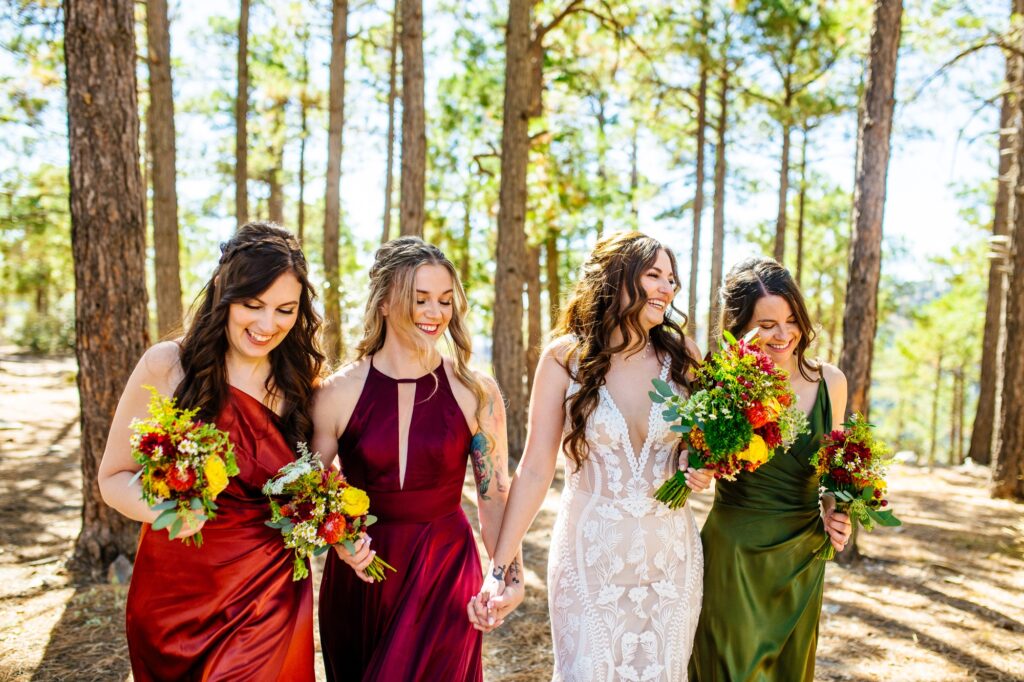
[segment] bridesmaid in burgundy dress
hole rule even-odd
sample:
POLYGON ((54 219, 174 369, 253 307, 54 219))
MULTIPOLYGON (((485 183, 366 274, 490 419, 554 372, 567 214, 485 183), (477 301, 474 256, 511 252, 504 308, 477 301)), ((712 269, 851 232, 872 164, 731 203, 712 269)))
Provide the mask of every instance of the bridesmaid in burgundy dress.
POLYGON ((144 523, 127 602, 126 629, 135 682, 155 680, 314 680, 311 580, 292 582, 291 552, 284 547, 279 532, 264 525, 270 511, 260 488, 283 464, 294 460, 295 444, 311 436, 310 399, 324 359, 314 343, 320 321, 312 306, 314 293, 307 280, 305 259, 291 233, 269 224, 255 223, 244 226, 223 246, 219 265, 204 290, 192 324, 183 339, 158 343, 146 352, 129 379, 113 420, 98 477, 104 501, 127 516, 144 523), (174 395, 182 408, 199 408, 199 419, 212 420, 231 437, 240 473, 216 499, 219 509, 214 519, 189 523, 181 537, 203 530, 203 547, 188 546, 149 526, 158 515, 143 502, 129 445, 130 421, 147 416, 148 385, 165 395, 174 395))
POLYGON ((481 634, 467 617, 467 605, 481 586, 481 567, 473 532, 460 504, 467 459, 471 457, 476 478, 482 539, 489 554, 493 549, 507 494, 507 452, 504 406, 495 380, 467 368, 472 346, 463 320, 468 304, 454 267, 439 249, 414 237, 402 237, 380 247, 371 270, 364 336, 357 348, 357 360, 324 382, 314 401, 314 446, 330 465, 338 453, 342 470, 351 483, 367 491, 378 522, 370 528, 374 548, 398 570, 380 584, 369 583, 363 570, 375 554, 366 536, 353 556, 343 549, 329 555, 320 591, 320 632, 328 680, 371 682, 482 681, 481 634), (452 357, 442 357, 434 346, 448 332, 452 357))

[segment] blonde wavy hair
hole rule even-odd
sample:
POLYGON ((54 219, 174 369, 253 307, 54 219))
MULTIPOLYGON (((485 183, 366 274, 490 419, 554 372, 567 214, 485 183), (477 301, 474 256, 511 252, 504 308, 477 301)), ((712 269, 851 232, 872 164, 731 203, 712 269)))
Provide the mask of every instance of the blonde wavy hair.
POLYGON ((415 348, 422 359, 428 359, 434 350, 434 344, 416 332, 413 319, 416 299, 415 276, 418 269, 425 265, 439 265, 447 270, 453 282, 452 316, 447 328, 447 344, 455 375, 475 395, 477 402, 475 417, 480 431, 493 443, 491 435, 483 428, 482 416, 487 397, 484 387, 469 366, 472 353, 472 343, 465 320, 468 309, 468 300, 454 265, 439 248, 414 236, 405 236, 387 242, 376 251, 374 263, 369 272, 369 292, 364 314, 363 336, 356 346, 356 360, 375 354, 383 347, 388 330, 383 309, 387 304, 392 332, 400 337, 404 343, 415 348))

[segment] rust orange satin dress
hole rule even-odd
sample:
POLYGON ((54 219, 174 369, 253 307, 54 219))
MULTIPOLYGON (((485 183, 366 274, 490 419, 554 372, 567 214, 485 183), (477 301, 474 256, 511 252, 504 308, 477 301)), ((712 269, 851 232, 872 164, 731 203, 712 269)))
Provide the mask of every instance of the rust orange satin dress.
POLYGON ((292 581, 292 552, 284 547, 280 532, 264 525, 270 513, 261 486, 282 466, 296 457, 276 425, 275 415, 258 400, 232 386, 228 402, 214 422, 230 435, 240 473, 216 499, 219 509, 215 518, 203 525, 203 547, 186 546, 178 540, 170 540, 166 532, 143 528, 127 600, 126 627, 133 674, 136 682, 160 681, 281 680, 308 682, 315 680, 311 580, 292 581))
POLYGON ((461 494, 472 437, 463 412, 455 399, 443 366, 417 380, 395 380, 374 369, 372 364, 351 419, 338 443, 342 469, 350 483, 367 491, 378 522, 369 529, 373 549, 398 570, 379 584, 367 584, 358 579, 352 569, 330 551, 321 585, 319 617, 322 649, 329 681, 388 682, 478 682, 482 679, 481 634, 469 624, 465 606, 482 585, 481 565, 472 529, 461 507, 461 494), (409 436, 404 487, 399 484, 398 455, 398 383, 415 383, 415 397, 409 436))

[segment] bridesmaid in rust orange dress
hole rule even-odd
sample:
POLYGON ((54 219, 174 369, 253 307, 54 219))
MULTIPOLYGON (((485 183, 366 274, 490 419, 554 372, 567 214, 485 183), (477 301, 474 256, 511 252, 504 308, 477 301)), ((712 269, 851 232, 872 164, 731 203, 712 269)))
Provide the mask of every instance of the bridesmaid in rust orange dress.
POLYGON ((304 258, 293 235, 271 224, 253 223, 242 227, 222 248, 221 261, 203 292, 193 321, 183 339, 156 344, 145 353, 130 378, 115 413, 98 477, 104 501, 127 516, 144 523, 127 603, 126 628, 134 680, 283 680, 310 682, 314 680, 311 581, 292 582, 292 553, 284 547, 279 532, 264 525, 270 511, 260 488, 282 465, 293 460, 296 443, 311 437, 310 398, 324 359, 314 343, 320 321, 312 306, 314 292, 308 282, 304 258), (188 523, 179 536, 186 537, 203 530, 203 546, 188 546, 149 526, 157 516, 142 499, 129 444, 130 421, 147 415, 148 385, 177 398, 179 407, 199 409, 198 417, 229 433, 240 472, 217 498, 216 518, 188 523))
MULTIPOLYGON (((476 682, 482 680, 481 633, 497 624, 508 609, 495 614, 497 623, 471 621, 466 609, 481 584, 481 564, 471 526, 461 507, 462 487, 470 457, 475 471, 482 540, 489 554, 493 549, 507 494, 507 449, 503 403, 495 381, 468 368, 471 346, 464 319, 468 305, 454 266, 438 248, 413 237, 402 237, 380 247, 371 270, 364 336, 357 348, 358 359, 324 382, 314 402, 315 446, 329 465, 337 452, 347 479, 370 494, 371 512, 380 519, 370 530, 374 546, 397 570, 381 584, 367 584, 364 569, 374 554, 366 537, 353 557, 343 548, 329 555, 320 591, 320 633, 328 680, 374 682, 476 682), (442 357, 435 347, 442 337, 450 340, 451 357, 442 357)), ((518 557, 510 579, 520 580, 518 557)))

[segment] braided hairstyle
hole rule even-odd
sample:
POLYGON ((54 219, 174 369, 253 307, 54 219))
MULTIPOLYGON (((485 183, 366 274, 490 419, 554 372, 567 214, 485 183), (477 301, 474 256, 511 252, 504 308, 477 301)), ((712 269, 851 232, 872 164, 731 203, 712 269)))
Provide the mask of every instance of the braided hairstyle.
POLYGON ((315 385, 319 382, 325 359, 319 348, 318 335, 322 320, 313 307, 315 292, 308 280, 306 260, 295 237, 289 232, 270 222, 253 222, 243 226, 228 240, 220 245, 221 257, 212 277, 202 290, 193 309, 192 320, 181 342, 180 360, 184 375, 174 394, 183 409, 198 408, 200 419, 212 421, 226 403, 229 391, 225 359, 228 348, 227 327, 230 305, 259 297, 285 272, 294 275, 301 285, 296 324, 269 356, 271 367, 265 386, 269 395, 278 400, 281 408, 280 426, 289 444, 310 440, 312 433, 310 402, 315 385))

